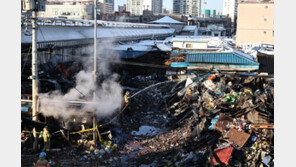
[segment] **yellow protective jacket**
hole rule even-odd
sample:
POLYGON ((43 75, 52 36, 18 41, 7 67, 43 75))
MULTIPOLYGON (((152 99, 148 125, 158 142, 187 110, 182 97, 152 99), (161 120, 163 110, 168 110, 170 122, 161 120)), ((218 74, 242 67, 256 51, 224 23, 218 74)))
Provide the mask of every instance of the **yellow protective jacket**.
POLYGON ((41 131, 39 137, 39 138, 43 138, 44 142, 48 142, 49 141, 51 136, 48 131, 46 133, 45 131, 41 131))

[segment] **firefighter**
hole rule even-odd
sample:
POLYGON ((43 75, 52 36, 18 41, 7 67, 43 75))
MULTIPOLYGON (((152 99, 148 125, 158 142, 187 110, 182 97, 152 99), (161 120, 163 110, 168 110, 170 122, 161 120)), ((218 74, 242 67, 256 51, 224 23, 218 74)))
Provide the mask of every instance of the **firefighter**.
POLYGON ((129 103, 130 93, 128 91, 125 93, 124 100, 124 106, 125 106, 129 103))
POLYGON ((44 151, 48 152, 50 149, 50 138, 51 136, 48 130, 48 128, 46 125, 43 130, 43 131, 40 132, 39 138, 43 138, 44 143, 44 147, 43 151, 44 151))
POLYGON ((48 162, 45 158, 46 157, 46 153, 45 152, 41 152, 38 160, 35 166, 36 167, 50 167, 49 163, 48 162))
POLYGON ((191 88, 189 88, 191 87, 187 88, 184 98, 184 100, 189 101, 190 101, 190 98, 192 93, 191 92, 191 88))

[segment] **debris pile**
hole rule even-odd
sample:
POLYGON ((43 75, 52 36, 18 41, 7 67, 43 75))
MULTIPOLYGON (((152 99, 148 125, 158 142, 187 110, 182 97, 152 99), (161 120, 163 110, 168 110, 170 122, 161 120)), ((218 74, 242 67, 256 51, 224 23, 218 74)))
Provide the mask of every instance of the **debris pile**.
MULTIPOLYGON (((207 148, 205 153, 209 159, 209 163, 215 165, 236 165, 239 163, 249 166, 254 166, 263 165, 269 166, 273 164, 274 150, 273 124, 274 116, 274 91, 273 82, 266 78, 251 76, 242 76, 222 74, 209 74, 204 76, 186 80, 185 87, 181 87, 184 83, 179 85, 175 92, 168 100, 170 105, 166 110, 172 121, 170 126, 177 127, 183 124, 188 124, 188 120, 193 119, 190 123, 191 127, 191 137, 183 147, 183 153, 188 155, 197 154, 203 148, 207 148), (206 138, 210 142, 203 142, 206 138)), ((185 160, 181 158, 180 162, 186 165, 185 160)))
POLYGON ((170 66, 172 62, 185 62, 186 55, 185 57, 185 55, 181 55, 179 56, 178 56, 168 59, 164 64, 168 66, 170 66))
MULTIPOLYGON (((77 140, 78 144, 62 150, 51 155, 50 160, 57 165, 80 166, 95 166, 99 165, 112 166, 215 166, 273 166, 274 152, 274 88, 273 79, 255 76, 225 74, 218 73, 202 75, 194 78, 189 78, 183 81, 168 81, 160 82, 136 92, 130 93, 127 107, 110 125, 99 128, 103 141, 96 144, 90 141, 92 131, 89 131, 89 137, 83 139, 83 135, 77 140), (53 158, 64 156, 64 161, 53 158)), ((140 77, 134 80, 140 81, 138 87, 145 87, 141 83, 147 80, 154 83, 153 78, 140 77)))

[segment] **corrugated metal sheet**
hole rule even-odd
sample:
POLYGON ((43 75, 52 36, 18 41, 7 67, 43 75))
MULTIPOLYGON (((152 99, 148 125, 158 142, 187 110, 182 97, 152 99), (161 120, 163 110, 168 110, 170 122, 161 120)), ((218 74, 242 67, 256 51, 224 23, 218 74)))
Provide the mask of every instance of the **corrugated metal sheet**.
POLYGON ((229 52, 218 52, 220 53, 214 52, 210 52, 212 53, 203 53, 187 54, 186 56, 186 60, 184 61, 191 63, 208 63, 229 64, 248 65, 258 65, 259 67, 259 63, 251 60, 247 58, 243 55, 237 54, 239 53, 229 52))
POLYGON ((226 64, 202 63, 197 63, 179 62, 173 62, 171 65, 171 67, 179 68, 196 69, 206 69, 211 70, 209 69, 226 70, 243 71, 252 71, 257 70, 259 69, 259 65, 244 65, 230 64, 226 64))
POLYGON ((170 53, 170 58, 173 58, 180 55, 194 54, 199 53, 206 53, 208 50, 208 52, 212 52, 217 50, 217 48, 212 48, 210 49, 203 50, 199 49, 198 51, 191 50, 193 51, 187 50, 172 50, 171 55, 170 53))
MULTIPOLYGON (((48 42, 65 41, 74 40, 93 39, 93 27, 76 27, 54 26, 39 26, 37 30, 37 42, 48 42)), ((159 35, 166 35, 168 36, 173 34, 174 33, 174 29, 163 28, 150 28, 152 29, 146 28, 131 28, 127 29, 119 28, 98 28, 97 31, 98 38, 129 38, 141 36, 153 35, 156 37, 159 35)), ((22 27, 21 36, 21 43, 31 43, 31 36, 29 36, 25 35, 24 31, 24 27, 22 27)), ((29 27, 29 32, 31 32, 31 30, 29 27)))

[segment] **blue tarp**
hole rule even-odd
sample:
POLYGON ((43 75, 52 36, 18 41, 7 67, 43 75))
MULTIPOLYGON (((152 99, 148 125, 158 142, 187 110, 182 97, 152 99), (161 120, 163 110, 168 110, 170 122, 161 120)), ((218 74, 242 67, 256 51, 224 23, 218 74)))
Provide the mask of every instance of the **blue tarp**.
POLYGON ((28 104, 26 105, 21 105, 21 111, 24 112, 28 112, 29 110, 30 105, 28 104))

